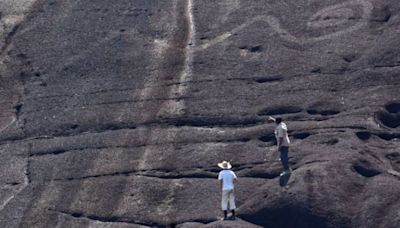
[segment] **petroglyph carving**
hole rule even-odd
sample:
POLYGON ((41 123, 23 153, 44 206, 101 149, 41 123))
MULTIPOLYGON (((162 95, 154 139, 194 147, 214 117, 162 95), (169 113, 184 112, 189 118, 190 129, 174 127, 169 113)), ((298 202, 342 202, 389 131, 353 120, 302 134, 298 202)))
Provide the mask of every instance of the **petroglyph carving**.
POLYGON ((13 124, 16 120, 16 119, 14 116, 10 118, 12 119, 6 124, 2 126, 0 126, 0 132, 1 132, 5 130, 13 124))
POLYGON ((286 41, 301 44, 305 44, 334 38, 357 30, 365 26, 371 14, 373 6, 369 1, 357 0, 353 0, 347 2, 327 7, 320 10, 310 17, 306 25, 308 30, 322 30, 336 27, 339 29, 330 33, 312 37, 298 37, 290 33, 290 31, 283 27, 279 19, 271 15, 266 16, 266 15, 257 16, 240 25, 228 32, 224 33, 209 41, 195 48, 196 51, 203 50, 224 41, 229 38, 234 34, 239 32, 245 28, 257 22, 265 22, 271 27, 280 38, 286 41), (358 14, 357 9, 362 12, 358 14))

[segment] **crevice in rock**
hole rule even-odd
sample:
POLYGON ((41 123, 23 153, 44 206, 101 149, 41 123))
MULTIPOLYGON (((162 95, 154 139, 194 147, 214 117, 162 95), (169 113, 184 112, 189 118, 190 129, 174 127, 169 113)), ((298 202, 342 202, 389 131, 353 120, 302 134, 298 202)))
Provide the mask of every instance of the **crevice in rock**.
POLYGON ((316 67, 314 68, 309 72, 313 73, 318 74, 322 73, 322 71, 320 67, 316 67))
POLYGON ((391 102, 393 103, 389 103, 385 105, 385 109, 390 113, 399 113, 400 111, 400 103, 396 102, 391 102))
MULTIPOLYGON (((36 152, 29 155, 29 157, 38 157, 52 155, 58 155, 71 152, 75 152, 87 150, 94 150, 113 149, 121 149, 134 148, 138 148, 142 147, 149 146, 149 144, 145 145, 129 146, 113 146, 107 147, 109 146, 97 147, 85 147, 81 148, 65 149, 55 149, 50 151, 42 152, 36 152)), ((153 145, 164 145, 162 144, 150 144, 153 145)))
POLYGON ((317 114, 324 116, 336 115, 336 114, 340 113, 339 111, 335 110, 322 110, 310 109, 306 111, 308 112, 307 113, 311 115, 319 115, 317 114))
POLYGON ((346 67, 340 67, 333 69, 327 69, 319 67, 318 67, 311 69, 310 73, 321 75, 343 75, 343 74, 356 72, 358 70, 348 68, 346 67))
POLYGON ((20 119, 21 111, 23 105, 21 104, 17 104, 15 107, 16 112, 15 113, 17 121, 20 119))
POLYGON ((14 37, 18 30, 20 26, 19 24, 17 25, 15 25, 9 33, 5 36, 4 40, 4 44, 1 48, 0 55, 2 55, 4 51, 8 48, 12 41, 13 36, 14 37))
POLYGON ((95 178, 109 177, 118 176, 139 176, 155 178, 164 179, 214 179, 218 176, 218 171, 206 170, 187 170, 179 172, 173 172, 166 170, 158 170, 140 170, 124 171, 111 173, 92 175, 78 177, 58 178, 52 180, 55 181, 76 181, 95 178))
POLYGON ((263 121, 257 118, 240 118, 218 117, 185 117, 187 118, 182 117, 184 118, 172 118, 161 120, 161 123, 178 127, 185 127, 183 126, 192 127, 206 127, 210 128, 219 127, 228 127, 243 126, 241 127, 248 126, 252 126, 258 124, 262 122, 263 121))
POLYGON ((296 133, 291 136, 295 139, 299 139, 302 140, 307 138, 312 134, 307 132, 303 132, 301 133, 296 133))
MULTIPOLYGON (((138 170, 123 171, 111 173, 100 174, 83 176, 79 177, 75 177, 59 178, 53 179, 53 181, 76 181, 88 179, 97 178, 117 176, 139 176, 155 178, 164 179, 216 179, 220 170, 220 169, 213 167, 203 168, 190 169, 179 171, 175 171, 160 169, 138 170)), ((267 173, 254 171, 254 172, 250 170, 248 173, 242 175, 238 174, 239 177, 259 178, 268 179, 273 179, 279 176, 279 172, 275 172, 267 173)), ((234 164, 232 168, 235 172, 246 169, 253 168, 254 165, 264 164, 264 162, 252 162, 254 163, 234 164)))
POLYGON ((214 128, 243 128, 257 125, 258 124, 263 123, 263 120, 258 118, 242 118, 220 117, 184 117, 182 118, 166 118, 155 121, 152 121, 138 124, 132 123, 106 123, 100 124, 93 126, 80 126, 79 124, 79 128, 71 130, 76 124, 72 124, 70 123, 61 125, 56 128, 52 134, 53 137, 63 137, 74 136, 85 133, 103 133, 107 131, 125 130, 129 130, 136 129, 140 127, 151 127, 155 126, 162 127, 191 127, 214 128))
POLYGON ((392 152, 394 153, 390 153, 384 156, 386 157, 386 158, 390 160, 400 160, 400 153, 398 152, 392 152))
POLYGON ((264 49, 262 45, 257 45, 255 46, 240 46, 239 49, 247 51, 253 53, 260 53, 264 51, 264 49))
POLYGON ((363 141, 365 141, 369 139, 370 139, 371 135, 371 133, 366 131, 360 131, 355 133, 358 138, 363 141))
POLYGON ((135 175, 150 177, 158 178, 163 179, 213 179, 217 178, 218 173, 193 173, 189 174, 181 173, 174 173, 165 175, 142 173, 138 173, 135 175))
POLYGON ((192 223, 200 223, 204 225, 214 222, 218 221, 220 220, 204 219, 192 219, 194 220, 181 221, 178 223, 169 225, 168 228, 173 228, 177 226, 182 224, 191 222, 192 223))
POLYGON ((23 184, 24 183, 14 182, 8 182, 10 183, 5 183, 5 185, 11 186, 15 186, 23 184))
POLYGON ((53 179, 55 181, 76 181, 88 179, 105 177, 120 176, 128 176, 133 175, 139 172, 140 171, 125 171, 123 172, 117 172, 105 174, 90 175, 78 177, 59 178, 53 179))
POLYGON ((52 137, 63 137, 74 136, 79 135, 85 133, 101 133, 109 131, 126 130, 130 129, 131 130, 136 129, 137 127, 138 126, 132 123, 125 123, 119 122, 121 123, 107 123, 99 124, 95 126, 92 127, 84 126, 77 127, 80 125, 68 123, 61 125, 56 128, 52 134, 52 137))
POLYGON ((234 141, 243 142, 248 142, 252 140, 251 138, 241 138, 234 141))
POLYGON ((28 184, 32 182, 31 172, 30 169, 31 169, 30 158, 28 158, 27 161, 27 167, 25 175, 26 175, 27 180, 28 184))
MULTIPOLYGON (((266 163, 264 162, 254 162, 250 163, 238 164, 233 164, 233 168, 231 169, 238 173, 236 174, 240 177, 256 178, 265 179, 273 179, 280 176, 280 171, 273 170, 269 171, 265 170, 265 168, 259 169, 253 169, 258 165, 262 165, 266 163)), ((220 172, 216 169, 216 173, 220 172)))
MULTIPOLYGON (((86 147, 84 148, 78 148, 69 150, 59 149, 54 150, 46 152, 38 152, 30 154, 29 157, 37 157, 51 155, 57 155, 67 153, 73 151, 82 151, 88 149, 104 149, 109 148, 107 147, 86 147)), ((112 148, 122 148, 120 147, 109 147, 111 149, 112 148)))
POLYGON ((30 159, 32 151, 32 145, 30 142, 28 145, 28 155, 29 155, 27 159, 27 163, 25 173, 26 177, 26 181, 28 184, 32 182, 31 173, 31 161, 30 159))
POLYGON ((379 65, 374 65, 374 68, 396 68, 400 67, 400 64, 383 64, 379 65))
POLYGON ((261 46, 263 45, 256 45, 258 46, 253 46, 248 49, 249 51, 254 53, 255 52, 261 52, 265 49, 261 46))
POLYGON ((308 161, 304 163, 306 165, 316 163, 323 163, 330 162, 330 160, 315 160, 311 161, 308 161))
POLYGON ((108 89, 99 89, 95 91, 91 92, 83 93, 63 94, 57 94, 37 96, 30 97, 30 99, 38 100, 45 99, 57 98, 61 98, 65 97, 66 98, 83 97, 93 95, 98 96, 96 95, 110 93, 128 92, 132 91, 141 90, 152 88, 159 88, 163 87, 161 86, 156 85, 158 86, 148 87, 144 87, 140 88, 132 87, 108 89))
POLYGON ((273 143, 277 142, 276 141, 276 139, 274 135, 272 134, 267 134, 265 135, 264 135, 258 138, 260 140, 264 142, 273 143))
MULTIPOLYGON (((92 146, 78 147, 65 149, 61 148, 57 148, 52 150, 40 151, 36 151, 29 154, 29 157, 37 157, 53 155, 58 155, 66 153, 74 152, 78 152, 86 150, 93 150, 116 149, 127 149, 140 148, 148 146, 157 146, 170 145, 172 144, 176 146, 183 145, 191 144, 216 143, 227 143, 244 142, 248 142, 252 140, 253 139, 249 138, 244 137, 244 138, 231 139, 227 139, 225 140, 221 139, 209 140, 200 142, 196 141, 179 142, 157 143, 144 143, 136 145, 124 146, 92 146)), ((271 136, 267 136, 265 137, 269 137, 271 136)))
MULTIPOLYGON (((241 163, 233 164, 233 165, 232 169, 236 171, 237 171, 248 168, 253 166, 258 165, 264 164, 264 162, 252 162, 248 163, 241 163)), ((219 169, 216 169, 217 173, 219 169)))
POLYGON ((192 97, 186 96, 182 96, 180 97, 174 97, 160 98, 156 98, 138 99, 131 99, 116 101, 109 102, 93 103, 82 103, 78 105, 72 106, 71 106, 68 108, 78 107, 82 105, 99 106, 111 105, 120 104, 128 104, 133 103, 133 104, 141 102, 163 101, 176 101, 192 99, 194 98, 199 99, 199 97, 192 97))
POLYGON ((276 107, 266 108, 258 112, 258 115, 262 116, 269 115, 275 115, 290 114, 302 112, 304 110, 300 107, 292 106, 280 106, 276 107))
POLYGON ((380 112, 377 112, 377 116, 376 116, 379 121, 385 126, 389 127, 390 128, 398 128, 396 127, 400 126, 400 115, 396 113, 390 113, 382 111, 378 111, 380 112))
MULTIPOLYGON (((68 135, 56 135, 48 136, 50 135, 26 136, 20 136, 12 138, 7 138, 7 140, 0 141, 0 145, 11 143, 17 141, 30 141, 44 139, 54 139, 62 137, 72 137, 77 136, 83 134, 99 134, 106 133, 110 131, 114 131, 131 130, 139 128, 156 127, 165 127, 172 126, 167 124, 159 122, 149 122, 145 123, 136 125, 130 124, 124 124, 125 128, 114 127, 110 127, 111 129, 107 130, 103 130, 93 129, 84 131, 82 126, 80 127, 80 131, 76 133, 68 135)), ((311 128, 308 130, 335 129, 345 129, 362 130, 366 130, 366 127, 360 126, 344 125, 346 126, 330 127, 319 127, 311 128)), ((217 140, 212 140, 200 142, 184 142, 181 144, 190 143, 197 143, 220 142, 228 143, 231 142, 237 142, 242 139, 239 137, 235 139, 229 139, 225 140, 221 139, 217 140)), ((66 152, 76 150, 93 149, 97 149, 112 148, 114 147, 86 147, 84 148, 77 148, 73 149, 63 150, 61 151, 66 152)), ((241 126, 223 126, 228 129, 229 127, 238 129, 251 127, 256 125, 246 126, 241 126)), ((37 156, 49 154, 52 154, 52 152, 47 152, 43 153, 36 153, 30 156, 37 156)), ((141 143, 141 145, 133 146, 134 148, 139 147, 148 146, 141 143)), ((248 137, 241 138, 246 141, 248 140, 248 137)), ((147 144, 150 145, 164 145, 162 144, 147 144)), ((272 133, 267 137, 274 137, 272 133)), ((263 123, 260 119, 260 124, 264 124, 263 123)), ((116 126, 115 124, 110 126, 116 126)), ((190 127, 195 127, 193 126, 187 126, 190 127)), ((267 140, 266 138, 262 140, 267 140)))
POLYGON ((376 135, 378 136, 378 137, 385 140, 389 141, 395 139, 400 139, 400 134, 392 133, 380 133, 376 135))
POLYGON ((338 139, 332 138, 334 139, 330 139, 323 141, 322 140, 322 144, 333 145, 337 144, 339 141, 338 139))
MULTIPOLYGON (((238 217, 249 222, 260 226, 272 228, 290 228, 294 227, 299 228, 307 228, 311 227, 316 228, 322 228, 331 227, 332 221, 330 221, 330 216, 326 217, 316 214, 310 209, 310 205, 299 203, 293 204, 282 204, 280 207, 266 208, 261 209, 252 213, 247 213, 239 214, 238 217)), ((335 228, 336 227, 348 227, 344 224, 336 224, 335 228)))
POLYGON ((262 172, 252 171, 250 170, 249 172, 245 174, 240 176, 241 177, 255 178, 266 179, 274 179, 280 176, 280 172, 262 172))
POLYGON ((347 61, 345 62, 350 63, 356 60, 357 58, 358 60, 358 56, 354 54, 348 54, 350 55, 346 55, 342 57, 344 61, 347 61))
POLYGON ((276 77, 263 77, 255 78, 254 81, 261 84, 266 83, 278 82, 283 80, 283 78, 278 76, 276 77))
POLYGON ((46 209, 49 211, 58 213, 75 218, 80 219, 86 219, 95 221, 99 222, 110 223, 125 223, 129 224, 147 226, 155 228, 166 228, 166 226, 164 225, 151 222, 147 222, 129 219, 116 216, 109 216, 89 215, 85 214, 81 212, 75 212, 63 210, 46 209))
POLYGON ((400 152, 392 152, 384 156, 390 161, 391 165, 395 172, 391 171, 393 172, 388 172, 398 177, 400 177, 399 175, 400 169, 400 152))
POLYGON ((355 162, 352 167, 354 171, 355 171, 360 175, 368 178, 373 177, 382 173, 380 171, 373 167, 371 163, 369 161, 365 160, 360 160, 356 162, 355 162))
POLYGON ((377 136, 381 139, 388 141, 390 141, 394 139, 398 139, 400 138, 400 134, 394 133, 372 133, 365 131, 360 131, 355 133, 358 138, 363 141, 366 141, 370 139, 372 135, 376 135, 377 136))
POLYGON ((389 21, 392 15, 388 6, 384 6, 386 7, 375 8, 373 9, 371 17, 371 21, 376 22, 385 23, 389 21))
MULTIPOLYGON (((79 130, 79 125, 77 124, 66 124, 60 127, 60 128, 63 134, 72 134, 77 133, 81 130, 79 130)), ((103 126, 105 129, 106 130, 112 130, 114 125, 107 125, 103 126)), ((53 135, 56 136, 57 136, 57 134, 53 135)))

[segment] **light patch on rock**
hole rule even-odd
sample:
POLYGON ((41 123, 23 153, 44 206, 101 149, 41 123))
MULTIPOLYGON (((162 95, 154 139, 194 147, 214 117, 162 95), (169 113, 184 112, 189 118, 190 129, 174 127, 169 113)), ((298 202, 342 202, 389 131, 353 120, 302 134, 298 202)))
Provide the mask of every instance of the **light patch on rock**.
POLYGON ((36 0, 3 0, 1 1, 0 2, 0 13, 1 11, 0 20, 0 46, 2 47, 4 46, 5 38, 9 32, 10 33, 13 30, 15 26, 22 22, 26 15, 26 14, 36 0))
POLYGON ((350 7, 354 6, 361 7, 363 13, 354 25, 345 26, 337 31, 316 37, 297 37, 291 34, 287 29, 283 27, 279 19, 271 15, 266 16, 264 15, 256 16, 233 29, 220 35, 206 43, 196 48, 195 51, 201 51, 224 41, 229 38, 234 34, 236 34, 242 30, 256 23, 264 22, 270 26, 280 38, 289 42, 300 44, 306 44, 335 38, 354 31, 358 30, 367 25, 367 24, 372 12, 373 6, 369 1, 354 0, 327 7, 320 10, 309 18, 307 25, 309 28, 318 29, 325 29, 323 28, 338 26, 344 24, 350 18, 355 17, 356 12, 350 7), (331 18, 331 20, 326 20, 327 18, 331 18))
POLYGON ((224 22, 228 20, 231 13, 235 12, 240 6, 240 0, 224 0, 220 2, 223 7, 222 6, 223 11, 219 13, 222 15, 222 22, 224 22))
POLYGON ((394 170, 388 170, 388 173, 395 176, 400 177, 400 173, 394 170))
MULTIPOLYGON (((25 170, 20 170, 16 167, 15 163, 13 166, 17 169, 15 170, 10 170, 10 169, 7 171, 16 172, 17 172, 23 175, 23 180, 22 184, 19 184, 17 188, 12 190, 8 196, 4 198, 3 199, 3 195, 1 198, 2 202, 0 202, 0 213, 19 193, 21 192, 29 185, 28 172, 29 174, 28 159, 30 158, 20 158, 24 161, 20 164, 25 166, 24 169, 25 170)), ((10 150, 10 148, 6 147, 5 147, 4 151, 10 150)), ((3 172, 3 174, 7 175, 7 172, 3 172)))
POLYGON ((17 119, 13 116, 12 116, 5 121, 2 120, 4 119, 0 118, 0 132, 4 131, 6 129, 12 125, 16 120, 17 119), (6 123, 3 123, 4 121, 6 123))
MULTIPOLYGON (((188 0, 186 11, 186 15, 188 22, 189 26, 189 30, 188 37, 186 43, 186 51, 185 58, 184 67, 183 71, 179 74, 179 83, 171 87, 170 97, 182 98, 185 95, 188 88, 188 83, 192 77, 192 72, 193 58, 195 43, 195 25, 193 11, 193 0, 188 0)), ((177 99, 179 100, 167 101, 165 107, 161 109, 160 115, 174 116, 180 116, 184 114, 185 105, 183 99, 177 99)))

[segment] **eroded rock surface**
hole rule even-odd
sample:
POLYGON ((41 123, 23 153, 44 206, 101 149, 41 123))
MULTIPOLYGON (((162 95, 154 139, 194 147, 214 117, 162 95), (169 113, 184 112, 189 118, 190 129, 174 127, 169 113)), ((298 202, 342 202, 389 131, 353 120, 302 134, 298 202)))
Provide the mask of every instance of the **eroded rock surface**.
POLYGON ((99 0, 95 1, 41 0, 2 0, 0 4, 0 107, 0 227, 102 227, 113 228, 148 227, 400 227, 400 154, 400 77, 400 3, 394 0, 258 1, 228 0, 99 0), (216 178, 219 170, 215 165, 222 160, 231 160, 240 179, 237 185, 238 221, 221 221, 220 194, 216 178), (266 122, 266 115, 282 116, 288 126, 291 140, 290 161, 294 170, 286 187, 279 186, 280 165, 274 144, 273 125, 266 122))

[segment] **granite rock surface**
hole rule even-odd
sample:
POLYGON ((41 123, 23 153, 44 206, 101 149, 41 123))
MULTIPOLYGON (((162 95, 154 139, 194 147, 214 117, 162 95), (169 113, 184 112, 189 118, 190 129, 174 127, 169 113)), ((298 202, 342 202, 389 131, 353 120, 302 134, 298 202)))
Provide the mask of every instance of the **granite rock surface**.
POLYGON ((400 3, 396 0, 296 0, 114 0, 1 0, 0 5, 0 222, 0 227, 99 227, 103 228, 158 227, 317 227, 336 227, 395 228, 400 226, 400 3), (215 165, 222 160, 230 160, 239 178, 236 189, 238 221, 221 221, 220 192, 216 178, 220 169, 215 165), (265 120, 269 115, 282 117, 288 126, 291 143, 289 155, 293 172, 286 186, 279 186, 279 174, 282 170, 275 146, 274 125, 265 120))

